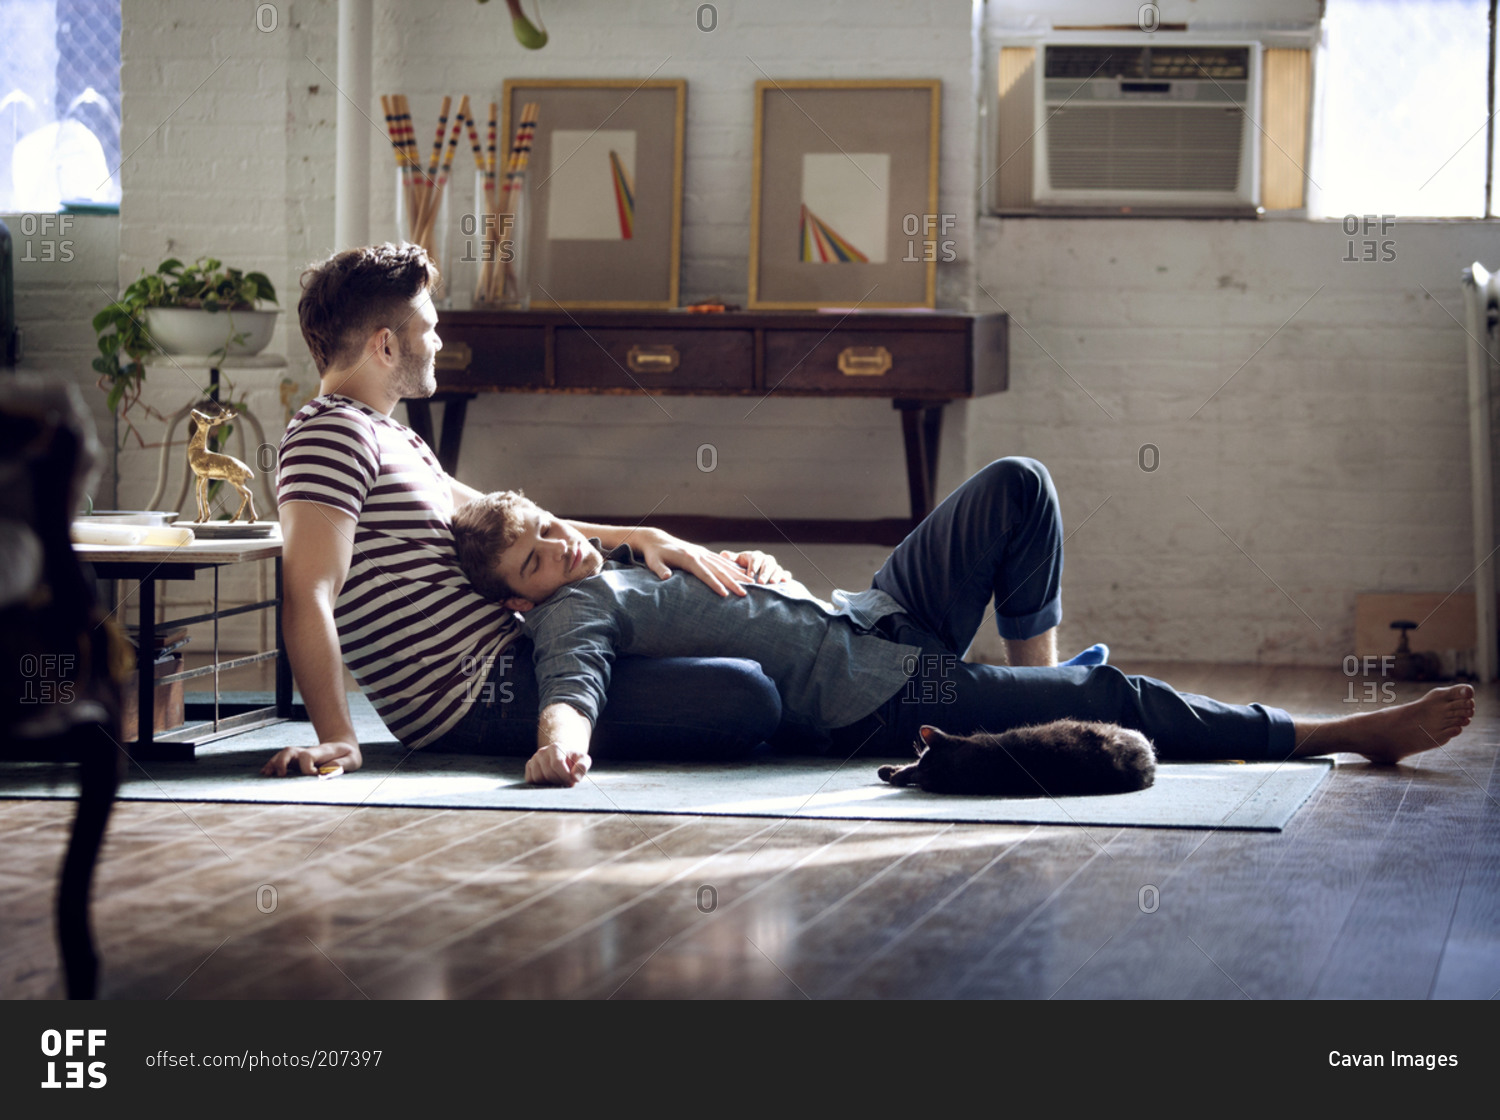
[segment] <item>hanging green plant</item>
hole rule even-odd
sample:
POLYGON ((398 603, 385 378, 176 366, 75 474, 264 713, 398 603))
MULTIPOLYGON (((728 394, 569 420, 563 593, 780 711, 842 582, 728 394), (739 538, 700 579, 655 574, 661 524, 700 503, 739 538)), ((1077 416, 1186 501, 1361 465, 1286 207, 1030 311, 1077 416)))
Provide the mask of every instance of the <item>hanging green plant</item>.
MULTIPOLYGON (((534 50, 540 49, 546 45, 549 37, 544 26, 540 26, 540 4, 537 5, 538 17, 535 24, 524 14, 519 0, 505 0, 512 18, 513 32, 518 42, 527 49, 534 50)), ((478 0, 481 5, 488 0, 478 0)))

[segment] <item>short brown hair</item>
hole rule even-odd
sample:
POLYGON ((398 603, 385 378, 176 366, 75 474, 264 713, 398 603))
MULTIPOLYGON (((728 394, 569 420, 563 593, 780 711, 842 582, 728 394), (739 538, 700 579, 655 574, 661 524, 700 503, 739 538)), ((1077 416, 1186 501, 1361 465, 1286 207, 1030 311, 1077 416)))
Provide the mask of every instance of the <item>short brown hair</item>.
POLYGON ((524 527, 523 510, 534 505, 521 491, 496 491, 481 496, 459 507, 452 518, 452 527, 460 565, 477 591, 489 600, 502 603, 517 594, 496 572, 494 563, 501 553, 515 544, 524 527))
POLYGON ((342 251, 305 269, 301 277, 302 294, 298 308, 301 329, 320 375, 332 364, 355 361, 370 333, 385 326, 399 333, 411 303, 424 291, 436 287, 440 273, 421 246, 384 244, 342 251))

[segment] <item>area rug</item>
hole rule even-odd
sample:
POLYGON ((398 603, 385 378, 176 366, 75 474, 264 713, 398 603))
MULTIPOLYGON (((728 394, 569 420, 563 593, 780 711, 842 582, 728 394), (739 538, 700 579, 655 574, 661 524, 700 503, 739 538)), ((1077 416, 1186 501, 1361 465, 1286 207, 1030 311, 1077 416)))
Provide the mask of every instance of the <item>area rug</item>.
MULTIPOLYGON (((1285 825, 1333 767, 1328 759, 1275 763, 1159 763, 1155 784, 1145 791, 1110 796, 1005 798, 941 795, 887 785, 876 776, 877 760, 766 756, 740 762, 599 764, 582 784, 571 789, 532 787, 523 782, 524 760, 410 752, 395 743, 363 696, 350 694, 350 707, 366 758, 362 770, 331 779, 261 777, 259 767, 280 747, 316 743, 310 723, 292 723, 252 731, 200 748, 193 762, 131 762, 119 793, 120 800, 321 804, 325 805, 809 818, 968 823, 1004 823, 1278 831, 1285 825)), ((12 763, 0 767, 0 800, 76 797, 76 773, 70 767, 43 763, 12 763)))

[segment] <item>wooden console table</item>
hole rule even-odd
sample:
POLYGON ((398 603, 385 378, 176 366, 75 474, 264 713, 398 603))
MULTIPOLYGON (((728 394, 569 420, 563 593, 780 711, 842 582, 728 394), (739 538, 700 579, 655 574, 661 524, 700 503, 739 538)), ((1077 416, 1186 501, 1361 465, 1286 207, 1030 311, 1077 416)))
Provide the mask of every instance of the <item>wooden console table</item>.
MULTIPOLYGON (((755 312, 709 313, 546 310, 521 312, 442 311, 437 328, 445 346, 437 358, 437 400, 445 403, 441 440, 434 441, 429 400, 406 400, 410 426, 433 448, 445 470, 456 474, 467 403, 481 393, 661 394, 722 397, 889 398, 902 417, 911 517, 856 521, 844 519, 777 519, 776 526, 792 540, 811 543, 898 543, 934 503, 942 411, 946 402, 998 393, 1008 386, 1006 315, 951 312, 755 312)), ((654 515, 650 523, 690 539, 765 539, 767 526, 761 519, 654 515)), ((574 514, 580 520, 615 522, 632 520, 622 514, 574 514)))

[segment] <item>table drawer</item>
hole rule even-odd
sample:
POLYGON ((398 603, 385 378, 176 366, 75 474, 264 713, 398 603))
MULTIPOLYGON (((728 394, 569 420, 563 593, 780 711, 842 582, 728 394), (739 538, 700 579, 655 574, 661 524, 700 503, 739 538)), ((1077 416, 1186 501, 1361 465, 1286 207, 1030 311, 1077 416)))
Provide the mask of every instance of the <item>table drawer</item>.
POLYGON ((475 326, 445 323, 440 324, 439 333, 444 345, 435 362, 443 391, 489 391, 497 389, 532 388, 545 386, 546 331, 541 327, 507 327, 475 326))
POLYGON ((962 396, 968 393, 970 345, 966 333, 954 331, 876 331, 836 330, 832 332, 767 330, 765 336, 766 388, 824 390, 885 395, 908 393, 917 396, 962 396))
POLYGON ((596 389, 673 389, 709 393, 753 390, 753 337, 751 331, 559 328, 556 333, 555 381, 559 388, 596 389))

